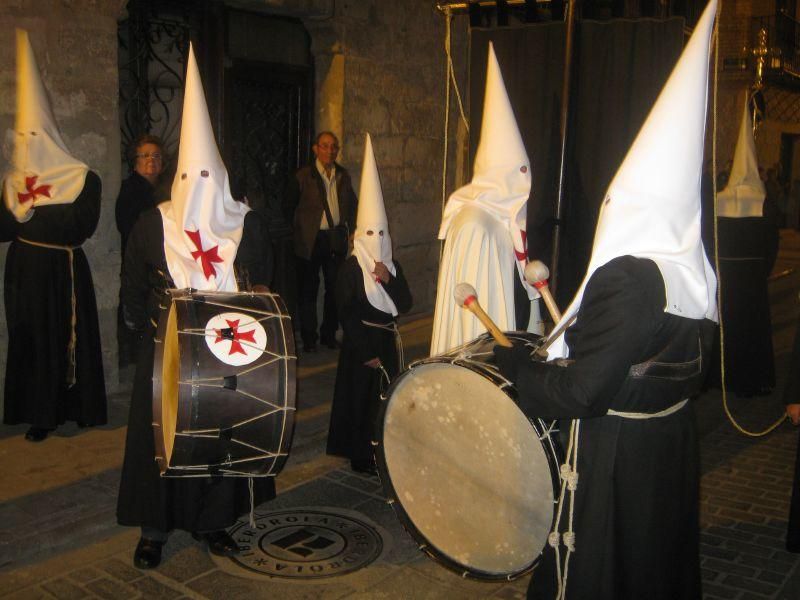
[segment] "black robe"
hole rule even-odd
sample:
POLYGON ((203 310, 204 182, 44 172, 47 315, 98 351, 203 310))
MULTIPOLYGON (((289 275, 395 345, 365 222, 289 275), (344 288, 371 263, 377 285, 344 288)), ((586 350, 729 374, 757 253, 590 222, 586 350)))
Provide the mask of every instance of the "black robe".
MULTIPOLYGON (((172 287, 164 251, 163 225, 160 210, 154 209, 142 214, 130 235, 123 272, 123 302, 126 322, 143 332, 133 389, 116 517, 121 525, 147 527, 166 532, 175 529, 190 531, 211 531, 227 528, 251 508, 247 478, 161 478, 155 459, 152 404, 152 385, 154 350, 152 320, 158 322, 159 304, 165 296, 165 290, 172 287)), ((254 285, 268 285, 272 277, 272 257, 266 255, 268 231, 262 219, 251 210, 245 217, 242 239, 237 252, 235 264, 238 279, 254 285)), ((274 478, 254 478, 254 506, 275 497, 274 478)), ((247 288, 240 282, 240 289, 247 288)))
POLYGON ((123 262, 128 238, 136 222, 141 214, 157 205, 156 188, 135 171, 122 182, 115 206, 115 215, 116 225, 121 237, 121 249, 123 262))
POLYGON ((75 247, 84 243, 95 231, 99 218, 101 202, 101 183, 97 174, 88 171, 82 191, 73 203, 38 207, 29 221, 19 224, 4 205, 0 210, 0 240, 12 240, 6 260, 4 296, 9 339, 5 384, 4 424, 27 423, 37 427, 53 429, 67 421, 76 421, 88 425, 101 425, 107 422, 106 396, 96 301, 90 268, 82 248, 74 248, 71 278, 69 254, 66 250, 46 248, 25 243, 18 238, 46 244, 75 247), (75 384, 68 387, 68 348, 71 332, 73 282, 74 283, 76 323, 75 384))
MULTIPOLYGON (((664 282, 654 262, 624 255, 599 268, 588 281, 577 322, 566 333, 571 362, 565 364, 532 362, 524 347, 496 351, 501 369, 517 384, 520 408, 529 416, 547 419, 580 418, 578 465, 579 481, 576 494, 574 520, 576 552, 570 556, 567 599, 620 600, 699 600, 701 592, 699 561, 699 479, 698 444, 693 414, 688 405, 667 416, 644 419, 607 415, 607 410, 653 414, 666 409, 691 396, 700 385, 701 331, 707 322, 678 317, 665 312, 664 282)), ((533 573, 528 597, 546 599, 555 597, 556 585, 554 551, 547 545, 541 563, 533 573)), ((567 505, 561 521, 563 531, 569 514, 567 505)))
MULTIPOLYGON (((787 550, 791 552, 800 553, 800 438, 798 438, 797 455, 795 461, 795 471, 792 488, 790 508, 787 531, 786 546, 787 550)), ((787 405, 800 403, 800 322, 799 320, 796 330, 793 348, 788 367, 788 373, 784 395, 784 401, 787 405)))
MULTIPOLYGON (((125 250, 128 238, 135 224, 142 212, 157 206, 155 187, 145 178, 135 171, 122 182, 115 206, 115 215, 116 225, 121 237, 121 264, 124 264, 125 250)), ((121 289, 120 290, 120 301, 117 313, 117 337, 119 366, 122 368, 135 362, 138 351, 138 336, 125 326, 122 310, 121 289)))
MULTIPOLYGON (((740 395, 767 394, 775 387, 774 355, 767 279, 777 257, 778 233, 776 219, 770 215, 766 203, 763 217, 746 217, 740 218, 720 217, 718 221, 721 312, 724 329, 725 353, 725 389, 740 395)), ((717 339, 709 383, 719 388, 721 379, 719 344, 717 339)))
MULTIPOLYGON (((370 304, 365 293, 362 270, 355 256, 350 256, 342 266, 337 277, 336 288, 336 300, 343 330, 343 339, 338 362, 327 447, 327 454, 343 456, 356 461, 373 461, 373 452, 371 444, 383 377, 380 370, 365 366, 365 362, 378 357, 390 378, 394 378, 402 368, 400 364, 393 332, 364 324, 364 322, 393 326, 396 320, 391 314, 377 309, 370 304)), ((382 284, 392 299, 399 313, 405 313, 411 308, 412 298, 400 264, 395 260, 396 273, 386 284, 382 284)))

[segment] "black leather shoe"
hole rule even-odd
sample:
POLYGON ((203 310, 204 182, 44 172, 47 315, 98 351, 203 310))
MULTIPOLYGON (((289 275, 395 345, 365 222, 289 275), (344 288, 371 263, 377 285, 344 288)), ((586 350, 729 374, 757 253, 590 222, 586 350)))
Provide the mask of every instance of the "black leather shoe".
POLYGON ((215 555, 220 556, 233 556, 239 554, 239 546, 229 534, 224 530, 219 530, 210 532, 194 533, 192 535, 195 539, 206 543, 210 552, 215 555))
POLYGON ((25 435, 25 439, 32 442, 40 442, 46 439, 50 431, 49 429, 31 426, 25 435))
POLYGON ((317 347, 316 343, 312 342, 310 343, 305 343, 303 349, 304 353, 316 353, 317 351, 317 347))
POLYGON ((157 567, 160 563, 164 542, 152 540, 142 537, 138 543, 135 551, 133 563, 136 568, 141 569, 152 569, 157 567))

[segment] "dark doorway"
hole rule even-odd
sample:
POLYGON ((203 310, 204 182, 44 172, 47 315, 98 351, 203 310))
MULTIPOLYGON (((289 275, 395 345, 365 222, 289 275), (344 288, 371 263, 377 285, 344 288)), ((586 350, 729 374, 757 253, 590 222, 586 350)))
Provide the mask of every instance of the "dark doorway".
MULTIPOLYGON (((129 0, 128 17, 119 25, 120 71, 120 121, 124 177, 128 172, 124 151, 130 141, 143 133, 153 133, 163 138, 173 159, 177 154, 186 60, 190 39, 193 43, 219 148, 228 169, 233 195, 239 197, 246 195, 252 207, 267 220, 276 257, 274 288, 292 309, 294 294, 291 242, 291 230, 282 213, 283 195, 288 177, 308 160, 310 152, 313 81, 313 63, 310 51, 310 38, 300 20, 268 16, 227 7, 221 0, 129 0)), ((168 174, 164 185, 168 189, 171 182, 168 174)))
POLYGON ((283 298, 293 313, 295 295, 292 262, 291 225, 283 214, 284 193, 288 178, 308 157, 310 125, 311 70, 284 65, 239 60, 225 71, 225 147, 224 154, 234 196, 246 196, 251 207, 267 219, 275 255, 276 269, 273 287, 283 298))

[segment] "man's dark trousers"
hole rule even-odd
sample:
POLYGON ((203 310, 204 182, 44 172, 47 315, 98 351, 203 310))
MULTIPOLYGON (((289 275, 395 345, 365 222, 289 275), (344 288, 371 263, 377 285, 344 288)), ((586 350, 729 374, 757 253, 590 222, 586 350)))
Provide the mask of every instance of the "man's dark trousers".
POLYGON ((318 338, 317 297, 320 281, 320 271, 322 272, 324 284, 324 297, 323 318, 319 330, 319 336, 323 344, 333 344, 338 324, 335 295, 336 276, 344 257, 337 256, 331 251, 330 233, 326 230, 320 230, 316 236, 310 259, 297 258, 301 333, 304 345, 314 345, 318 338))

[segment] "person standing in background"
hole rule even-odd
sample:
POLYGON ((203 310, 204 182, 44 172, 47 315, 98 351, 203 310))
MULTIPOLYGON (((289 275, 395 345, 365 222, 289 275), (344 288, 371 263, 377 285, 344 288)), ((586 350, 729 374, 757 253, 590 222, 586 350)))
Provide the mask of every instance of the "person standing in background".
MULTIPOLYGON (((159 137, 147 134, 135 138, 128 151, 128 160, 133 170, 130 176, 123 181, 116 201, 115 210, 116 225, 121 237, 121 265, 123 264, 128 237, 141 213, 156 206, 158 202, 157 189, 164 162, 163 144, 159 137)), ((117 316, 117 334, 119 365, 121 369, 134 362, 136 358, 137 338, 126 325, 123 318, 122 305, 120 300, 117 316)))
POLYGON ((300 328, 305 352, 316 352, 317 340, 333 350, 338 346, 335 337, 339 324, 335 299, 335 285, 337 273, 348 251, 349 235, 354 221, 357 201, 348 172, 336 162, 340 147, 338 139, 331 131, 320 132, 312 148, 315 158, 314 164, 303 167, 290 179, 286 197, 287 219, 293 223, 294 247, 297 265, 300 328), (317 333, 317 300, 321 270, 324 282, 324 299, 323 318, 317 333))

